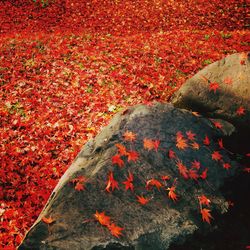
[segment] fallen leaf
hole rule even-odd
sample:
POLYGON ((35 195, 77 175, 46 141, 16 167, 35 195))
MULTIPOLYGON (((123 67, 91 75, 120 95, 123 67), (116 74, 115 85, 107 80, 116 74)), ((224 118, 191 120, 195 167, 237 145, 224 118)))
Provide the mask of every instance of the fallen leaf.
POLYGON ((214 151, 212 154, 212 159, 218 161, 222 159, 222 156, 219 151, 214 151))
POLYGON ((137 196, 137 201, 142 205, 146 205, 149 201, 151 199, 147 198, 146 198, 142 196, 137 196))
POLYGON ((186 134, 189 140, 195 140, 195 138, 196 134, 192 133, 192 131, 190 130, 186 132, 186 134))
POLYGON ((210 219, 213 218, 210 213, 211 211, 211 210, 204 208, 200 210, 201 216, 202 214, 202 220, 205 221, 210 224, 210 219))
POLYGON ((118 154, 112 157, 112 164, 116 164, 120 167, 123 167, 124 166, 124 162, 121 158, 121 155, 118 154))
POLYGON ((173 200, 173 201, 177 201, 178 200, 177 196, 175 192, 176 187, 174 186, 171 187, 166 189, 169 191, 168 194, 169 198, 173 200))
POLYGON ((127 151, 125 146, 121 144, 115 144, 115 145, 118 149, 120 155, 122 156, 126 156, 127 155, 127 151))
POLYGON ((210 144, 210 140, 206 134, 204 141, 203 139, 203 144, 207 146, 211 145, 210 144))
POLYGON ((118 226, 113 223, 112 222, 109 226, 108 224, 108 228, 111 234, 116 237, 119 238, 120 238, 121 235, 122 237, 122 233, 121 231, 125 229, 118 226))
POLYGON ((105 226, 109 226, 111 222, 110 221, 110 217, 105 215, 105 212, 98 213, 100 212, 96 211, 95 215, 94 213, 94 217, 101 225, 105 226))
POLYGON ((200 205, 204 205, 209 206, 211 202, 205 195, 200 195, 202 196, 198 196, 199 201, 200 205))
POLYGON ((231 167, 232 166, 228 163, 223 163, 223 168, 226 169, 230 169, 231 167))
POLYGON ((215 94, 218 88, 219 88, 219 84, 215 82, 211 82, 209 86, 209 91, 214 91, 215 94))
POLYGON ((189 177, 188 171, 186 166, 180 161, 178 160, 176 164, 178 168, 180 174, 186 179, 190 178, 189 177))
POLYGON ((136 162, 138 160, 139 156, 138 152, 134 151, 128 151, 127 154, 128 158, 128 162, 132 161, 136 162))
POLYGON ((208 178, 207 177, 208 168, 206 168, 202 173, 200 176, 200 178, 204 179, 208 178))
POLYGON ((111 192, 110 189, 110 187, 113 192, 115 188, 118 189, 119 189, 118 184, 118 182, 114 179, 113 172, 111 171, 108 177, 107 184, 105 189, 107 192, 111 192))
POLYGON ((171 159, 176 158, 175 152, 174 151, 170 149, 168 152, 168 157, 171 159))
POLYGON ((237 112, 236 110, 237 115, 242 116, 240 115, 245 115, 245 111, 246 111, 244 107, 240 106, 237 110, 237 112))
POLYGON ((159 191, 162 186, 162 182, 161 184, 158 180, 154 179, 151 179, 147 181, 146 183, 146 187, 148 190, 151 186, 155 186, 159 191))
POLYGON ((42 220, 44 223, 48 224, 48 225, 53 223, 54 222, 56 221, 51 217, 45 218, 47 217, 43 217, 42 220))
POLYGON ((129 141, 132 142, 136 140, 136 134, 130 131, 126 131, 123 135, 125 141, 129 141))

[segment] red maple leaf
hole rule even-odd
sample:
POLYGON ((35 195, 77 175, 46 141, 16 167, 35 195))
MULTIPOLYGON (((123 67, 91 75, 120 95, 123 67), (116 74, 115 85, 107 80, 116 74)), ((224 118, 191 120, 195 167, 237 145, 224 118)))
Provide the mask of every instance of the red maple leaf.
POLYGON ((124 166, 124 162, 120 157, 122 156, 118 154, 112 157, 112 164, 116 164, 120 167, 123 167, 124 166))
POLYGON ((214 126, 219 129, 223 129, 221 128, 223 127, 221 123, 217 121, 211 120, 214 126))
POLYGON ((123 155, 127 155, 127 151, 125 146, 121 144, 115 144, 115 145, 118 149, 120 155, 122 156, 123 155))
POLYGON ((232 166, 228 163, 223 163, 223 168, 228 169, 232 168, 230 167, 232 166))
POLYGON ((109 226, 108 224, 108 228, 111 234, 116 237, 119 238, 120 238, 121 235, 122 237, 122 233, 121 231, 125 229, 118 226, 113 223, 112 222, 109 226))
POLYGON ((142 205, 146 205, 149 201, 151 199, 147 198, 143 197, 145 196, 138 196, 137 194, 137 201, 142 205))
POLYGON ((132 142, 136 140, 136 134, 130 131, 126 131, 123 135, 125 141, 129 141, 132 142))
POLYGON ((214 91, 215 94, 218 88, 219 88, 219 84, 215 82, 211 82, 209 86, 209 91, 214 91))
POLYGON ((163 175, 162 177, 161 175, 161 179, 164 181, 166 181, 170 179, 170 176, 166 175, 163 175))
POLYGON ((196 134, 192 133, 192 131, 190 130, 186 132, 186 134, 189 140, 195 140, 195 138, 196 134))
POLYGON ((129 163, 131 161, 137 162, 135 161, 137 161, 139 156, 138 152, 134 151, 128 151, 127 154, 129 163))
POLYGON ((219 151, 214 151, 212 154, 212 159, 217 161, 222 159, 222 156, 219 151))
POLYGON ((118 182, 114 179, 113 172, 111 171, 108 177, 107 184, 105 189, 107 192, 111 192, 110 189, 111 187, 112 192, 115 188, 119 189, 118 184, 118 182))
POLYGON ((198 196, 199 201, 200 205, 204 205, 209 206, 211 201, 204 195, 200 195, 202 196, 198 196))
POLYGON ((203 144, 207 146, 211 145, 210 144, 210 140, 206 134, 204 141, 203 139, 203 144))
POLYGON ((192 166, 191 164, 191 168, 195 168, 195 169, 199 170, 201 165, 199 161, 195 160, 192 162, 191 161, 192 166))
POLYGON ((154 179, 151 179, 147 181, 146 183, 146 187, 148 190, 151 186, 155 186, 159 191, 162 186, 162 182, 161 184, 158 180, 154 179))
POLYGON ((200 177, 203 179, 206 179, 207 177, 208 168, 207 168, 201 173, 200 177))
POLYGON ((175 192, 176 188, 177 187, 173 186, 169 188, 166 189, 170 192, 168 192, 168 197, 174 201, 177 201, 178 200, 177 196, 178 197, 175 192))
POLYGON ((199 176, 197 172, 198 171, 194 169, 190 169, 188 172, 190 178, 196 180, 200 177, 199 176))
POLYGON ((224 149, 223 140, 222 139, 218 139, 218 144, 221 149, 224 149))
POLYGON ((75 190, 79 191, 84 190, 85 190, 85 187, 82 183, 78 182, 77 183, 75 186, 75 190))
POLYGON ((129 171, 129 175, 126 180, 126 181, 123 182, 124 186, 125 184, 125 189, 127 190, 130 189, 133 193, 134 189, 133 180, 134 180, 133 173, 132 175, 129 171))
POLYGON ((96 211, 95 215, 94 213, 94 217, 101 225, 105 226, 109 226, 111 222, 110 221, 110 217, 105 215, 105 212, 98 213, 100 212, 96 211))
POLYGON ((157 153, 160 143, 160 140, 154 140, 154 148, 157 153))
POLYGON ((212 218, 211 213, 210 215, 211 210, 204 208, 200 210, 200 212, 202 216, 202 220, 205 221, 210 224, 210 219, 212 218))
POLYGON ((245 111, 246 111, 244 107, 240 106, 237 110, 237 112, 236 110, 237 115, 242 116, 240 115, 245 115, 245 111))
POLYGON ((168 152, 168 157, 171 159, 176 158, 175 152, 174 151, 170 149, 168 152))
POLYGON ((190 178, 189 177, 187 168, 182 162, 178 160, 176 164, 178 168, 180 174, 186 179, 190 178))

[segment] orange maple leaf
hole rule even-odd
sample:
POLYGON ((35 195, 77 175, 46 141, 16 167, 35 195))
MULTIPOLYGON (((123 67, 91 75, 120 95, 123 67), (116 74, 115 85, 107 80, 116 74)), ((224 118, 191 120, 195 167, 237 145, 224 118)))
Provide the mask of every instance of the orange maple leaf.
POLYGON ((116 164, 120 167, 123 167, 124 166, 124 162, 120 157, 122 156, 118 154, 112 157, 112 164, 116 164))
POLYGON ((146 188, 149 189, 150 187, 151 186, 155 186, 159 191, 162 186, 163 186, 162 183, 155 179, 151 179, 147 181, 146 184, 146 188))
POLYGON ((210 213, 211 211, 211 210, 204 208, 200 210, 201 216, 202 214, 202 220, 205 221, 210 224, 210 219, 213 218, 210 213))
POLYGON ((130 131, 126 131, 123 135, 125 141, 129 141, 132 142, 136 140, 136 134, 130 131))
POLYGON ((122 237, 122 233, 121 231, 125 229, 118 226, 113 223, 109 225, 108 224, 108 229, 109 229, 112 235, 118 238, 120 238, 121 235, 122 237))
POLYGON ((193 142, 191 145, 193 149, 199 150, 200 146, 197 142, 193 142))
POLYGON ((121 144, 115 144, 115 145, 118 149, 119 153, 121 156, 126 155, 127 155, 127 151, 125 146, 121 144))
POLYGON ((186 179, 190 178, 189 177, 187 168, 179 159, 176 164, 178 168, 180 174, 186 179))
POLYGON ((96 211, 95 215, 94 213, 94 217, 101 225, 105 226, 109 226, 111 222, 110 221, 110 217, 105 215, 105 212, 98 213, 100 212, 96 211))
POLYGON ((48 224, 48 225, 53 223, 54 222, 56 221, 51 217, 45 218, 47 217, 43 217, 42 220, 44 223, 48 224))
POLYGON ((174 186, 171 187, 166 189, 169 191, 168 194, 169 198, 173 200, 173 201, 177 201, 178 200, 177 196, 175 192, 176 187, 174 186))
POLYGON ((128 151, 127 154, 128 158, 128 162, 132 161, 136 162, 137 161, 139 156, 138 152, 134 151, 128 151))
POLYGON ((177 134, 176 139, 176 147, 181 150, 185 150, 188 146, 187 141, 185 138, 181 137, 180 138, 177 134))
POLYGON ((222 156, 219 151, 214 151, 212 154, 212 159, 217 161, 222 159, 222 156))
POLYGON ((137 201, 142 205, 144 205, 148 203, 150 199, 148 198, 143 197, 145 196, 138 196, 137 194, 137 201))
POLYGON ((110 187, 112 190, 112 192, 115 188, 119 189, 118 184, 118 182, 114 179, 113 172, 111 171, 108 178, 107 183, 105 190, 108 192, 110 192, 110 187))
POLYGON ((154 149, 155 145, 154 146, 154 141, 150 139, 145 138, 143 141, 143 144, 144 148, 148 150, 149 151, 153 149, 154 149))
POLYGON ((232 84, 232 78, 230 77, 226 77, 223 81, 224 83, 229 85, 232 84))
POLYGON ((202 196, 198 196, 199 201, 200 205, 204 205, 209 206, 211 201, 204 195, 200 195, 202 196))

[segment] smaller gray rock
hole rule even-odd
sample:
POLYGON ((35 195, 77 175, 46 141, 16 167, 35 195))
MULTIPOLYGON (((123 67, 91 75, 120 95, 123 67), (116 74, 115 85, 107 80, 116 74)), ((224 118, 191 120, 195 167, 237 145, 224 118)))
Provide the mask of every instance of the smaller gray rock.
POLYGON ((206 67, 186 82, 172 98, 172 102, 175 107, 183 108, 199 112, 207 117, 223 119, 232 123, 243 136, 250 135, 250 57, 250 53, 238 53, 229 56, 206 67))

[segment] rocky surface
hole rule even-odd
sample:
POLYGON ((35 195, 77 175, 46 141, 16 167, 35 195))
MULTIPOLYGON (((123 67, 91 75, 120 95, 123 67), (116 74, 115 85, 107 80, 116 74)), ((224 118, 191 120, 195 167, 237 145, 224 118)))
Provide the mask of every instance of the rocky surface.
POLYGON ((139 105, 128 109, 116 115, 108 126, 93 140, 88 142, 70 167, 66 172, 53 192, 46 206, 33 226, 27 234, 19 249, 51 249, 56 250, 77 249, 143 249, 166 250, 173 244, 183 242, 198 230, 202 234, 208 231, 213 231, 216 227, 216 215, 227 212, 230 204, 224 198, 220 190, 224 183, 229 177, 234 175, 238 168, 236 163, 232 161, 230 153, 223 148, 221 139, 226 133, 230 134, 233 130, 232 125, 226 122, 206 119, 189 111, 178 109, 169 104, 156 104, 152 106, 139 105), (212 226, 201 215, 201 209, 208 209, 214 218, 210 218, 212 226), (98 214, 103 212, 111 219, 101 220, 98 214), (204 203, 198 198, 204 195, 209 199, 204 203), (138 201, 139 197, 147 199, 142 204, 138 201), (111 230, 114 225, 118 228, 118 233, 111 230), (218 124, 222 125, 223 129, 219 128, 218 124), (126 190, 124 182, 128 184, 126 190), (113 181, 110 183, 112 173, 113 181))
POLYGON ((175 94, 172 99, 172 103, 177 107, 197 111, 207 117, 224 119, 230 122, 236 127, 238 131, 244 138, 247 134, 250 139, 250 131, 249 127, 250 121, 250 53, 237 53, 229 56, 206 67, 186 82, 175 94))

